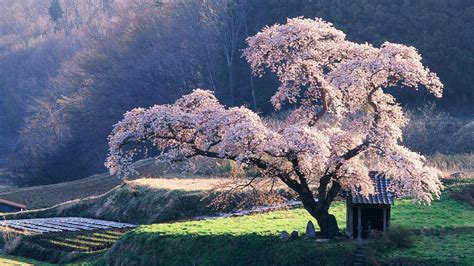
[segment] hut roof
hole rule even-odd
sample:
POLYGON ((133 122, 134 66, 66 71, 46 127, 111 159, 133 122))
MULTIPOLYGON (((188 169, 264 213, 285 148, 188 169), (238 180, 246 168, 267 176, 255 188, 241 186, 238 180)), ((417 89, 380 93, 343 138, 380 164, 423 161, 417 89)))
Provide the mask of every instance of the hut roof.
POLYGON ((352 204, 377 204, 394 205, 394 194, 387 190, 390 184, 390 180, 382 173, 376 172, 370 172, 369 175, 373 181, 375 190, 373 194, 368 195, 367 197, 360 194, 356 192, 352 192, 352 204))

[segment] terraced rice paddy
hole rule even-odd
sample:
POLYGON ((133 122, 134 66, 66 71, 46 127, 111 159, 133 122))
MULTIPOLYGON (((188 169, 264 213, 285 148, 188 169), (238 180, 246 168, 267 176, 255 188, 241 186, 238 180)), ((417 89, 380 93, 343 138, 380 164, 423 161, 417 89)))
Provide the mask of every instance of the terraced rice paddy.
POLYGON ((69 232, 91 231, 98 230, 127 229, 136 227, 136 225, 103 220, 75 217, 59 217, 55 218, 45 218, 31 219, 9 220, 1 221, 0 224, 4 229, 12 229, 23 233, 34 234, 69 232))
POLYGON ((118 238, 128 230, 126 229, 114 229, 116 230, 100 231, 83 231, 80 233, 74 233, 70 232, 66 233, 55 233, 36 236, 28 241, 39 245, 45 248, 69 252, 77 252, 88 253, 101 251, 107 249, 115 243, 118 238))

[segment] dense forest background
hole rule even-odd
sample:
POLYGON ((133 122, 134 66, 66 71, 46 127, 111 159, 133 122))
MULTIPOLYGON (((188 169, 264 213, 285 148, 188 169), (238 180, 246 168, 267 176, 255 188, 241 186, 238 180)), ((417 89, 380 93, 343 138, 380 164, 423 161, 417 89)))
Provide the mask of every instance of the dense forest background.
POLYGON ((270 75, 261 78, 252 77, 249 67, 241 57, 241 49, 245 47, 245 38, 258 32, 263 26, 285 21, 287 17, 321 17, 345 32, 350 40, 378 45, 385 41, 402 43, 415 46, 423 56, 425 64, 438 74, 446 86, 443 99, 434 99, 423 93, 409 93, 400 88, 394 91, 401 103, 411 110, 412 122, 406 132, 406 141, 411 148, 424 153, 471 153, 474 147, 474 92, 474 1, 456 0, 293 0, 171 0, 165 1, 137 0, 0 0, 0 127, 0 168, 5 168, 18 185, 35 185, 78 179, 105 170, 103 164, 107 151, 107 136, 125 111, 138 106, 144 107, 170 102, 197 87, 212 89, 227 106, 244 104, 264 114, 272 114, 269 98, 278 85, 270 75))

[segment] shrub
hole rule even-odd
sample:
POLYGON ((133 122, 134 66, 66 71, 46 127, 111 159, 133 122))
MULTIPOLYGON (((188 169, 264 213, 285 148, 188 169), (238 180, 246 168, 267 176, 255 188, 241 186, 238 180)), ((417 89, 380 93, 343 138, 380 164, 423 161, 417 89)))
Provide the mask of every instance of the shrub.
POLYGON ((394 248, 408 248, 413 246, 415 238, 413 231, 406 228, 400 227, 392 227, 388 232, 384 233, 378 231, 374 231, 371 235, 372 243, 374 249, 381 251, 394 248))
POLYGON ((466 202, 472 206, 473 208, 474 206, 474 185, 471 185, 459 191, 456 191, 450 194, 450 197, 453 199, 466 202))
POLYGON ((17 249, 20 244, 22 240, 22 238, 21 236, 17 236, 11 239, 6 239, 3 247, 3 251, 7 254, 11 254, 17 249))
POLYGON ((413 231, 402 227, 395 227, 390 229, 387 233, 389 240, 390 238, 390 243, 391 243, 397 248, 408 248, 413 246, 415 238, 413 231))

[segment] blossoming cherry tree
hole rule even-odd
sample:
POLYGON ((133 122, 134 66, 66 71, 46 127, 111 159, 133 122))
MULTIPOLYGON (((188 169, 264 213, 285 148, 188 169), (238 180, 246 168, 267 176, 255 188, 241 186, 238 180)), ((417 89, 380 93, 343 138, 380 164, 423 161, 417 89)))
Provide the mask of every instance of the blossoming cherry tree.
POLYGON ((277 179, 298 195, 307 211, 317 220, 323 237, 333 238, 339 231, 335 217, 328 212, 330 205, 342 188, 366 194, 373 192, 373 185, 368 173, 372 170, 383 172, 391 177, 393 186, 389 189, 398 194, 410 196, 417 200, 428 202, 439 196, 442 186, 439 180, 440 172, 436 169, 426 166, 424 157, 402 146, 402 128, 408 123, 402 109, 388 92, 395 86, 416 89, 421 85, 431 94, 441 98, 443 86, 438 77, 421 63, 421 57, 415 48, 387 42, 378 47, 367 43, 361 44, 348 41, 344 33, 322 19, 289 18, 286 24, 266 27, 254 36, 247 39, 248 46, 243 54, 256 75, 261 75, 267 70, 277 75, 280 85, 270 101, 278 111, 286 103, 294 106, 289 116, 279 124, 268 123, 257 114, 245 107, 224 107, 210 91, 198 89, 171 104, 154 106, 147 109, 137 108, 126 113, 122 121, 116 124, 109 138, 109 154, 106 165, 114 175, 126 176, 133 172, 132 162, 138 148, 135 144, 149 142, 161 152, 156 160, 173 163, 197 156, 231 160, 257 168, 260 173, 249 181, 277 179))

